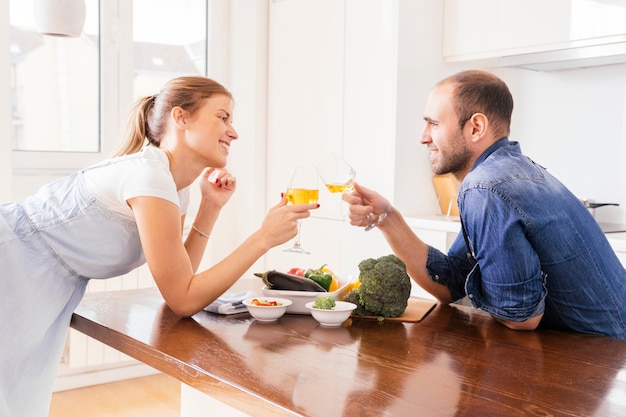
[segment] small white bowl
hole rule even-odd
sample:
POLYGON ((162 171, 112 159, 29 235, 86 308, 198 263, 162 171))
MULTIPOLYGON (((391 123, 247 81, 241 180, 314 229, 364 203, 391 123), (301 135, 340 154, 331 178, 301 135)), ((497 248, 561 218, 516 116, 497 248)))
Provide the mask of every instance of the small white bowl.
POLYGON ((311 314, 322 326, 331 327, 337 327, 342 325, 342 323, 350 317, 352 312, 357 306, 353 303, 342 301, 336 301, 335 307, 329 310, 325 309, 313 308, 314 302, 310 302, 306 303, 306 307, 310 310, 311 314))
POLYGON ((256 320, 264 322, 271 322, 276 320, 285 314, 288 306, 292 304, 292 301, 288 299, 275 297, 256 297, 243 300, 243 303, 249 312, 256 320), (256 299, 262 302, 268 301, 269 302, 275 301, 280 305, 272 306, 255 305, 251 302, 256 299))

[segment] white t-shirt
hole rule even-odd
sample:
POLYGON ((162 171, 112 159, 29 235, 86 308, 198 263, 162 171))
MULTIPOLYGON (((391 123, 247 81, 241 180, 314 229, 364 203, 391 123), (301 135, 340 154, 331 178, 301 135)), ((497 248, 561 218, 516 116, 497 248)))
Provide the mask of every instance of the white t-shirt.
POLYGON ((162 198, 175 204, 179 207, 181 216, 186 213, 189 203, 189 186, 177 192, 175 183, 169 168, 169 161, 164 151, 154 146, 146 146, 143 150, 137 153, 114 158, 95 165, 83 171, 85 182, 89 189, 99 201, 112 210, 130 219, 134 219, 134 213, 127 203, 128 199, 140 196, 150 196, 162 198))

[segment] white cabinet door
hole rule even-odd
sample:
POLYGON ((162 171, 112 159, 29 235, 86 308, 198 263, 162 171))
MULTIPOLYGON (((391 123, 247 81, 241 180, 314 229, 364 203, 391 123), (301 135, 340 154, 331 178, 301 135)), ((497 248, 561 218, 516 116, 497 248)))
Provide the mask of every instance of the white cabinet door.
POLYGON ((444 19, 444 39, 443 54, 448 62, 500 57, 505 56, 558 50, 576 47, 623 42, 626 31, 626 2, 606 0, 445 0, 444 19))

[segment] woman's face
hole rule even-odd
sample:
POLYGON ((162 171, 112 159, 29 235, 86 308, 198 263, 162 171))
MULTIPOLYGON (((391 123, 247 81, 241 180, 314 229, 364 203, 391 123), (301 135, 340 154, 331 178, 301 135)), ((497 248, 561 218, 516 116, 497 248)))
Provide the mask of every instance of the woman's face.
POLYGON ((238 135, 232 125, 233 103, 232 99, 226 95, 218 94, 205 99, 204 104, 200 107, 196 113, 187 120, 186 139, 188 144, 199 156, 203 158, 207 166, 219 168, 226 166, 230 145, 232 141, 237 139, 238 135))

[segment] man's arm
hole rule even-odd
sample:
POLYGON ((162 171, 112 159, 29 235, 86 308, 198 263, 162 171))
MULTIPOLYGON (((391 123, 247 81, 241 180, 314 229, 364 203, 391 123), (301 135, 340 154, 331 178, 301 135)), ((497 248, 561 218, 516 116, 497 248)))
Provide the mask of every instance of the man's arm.
POLYGON ((449 291, 447 287, 432 280, 426 268, 426 264, 428 257, 428 245, 419 238, 408 225, 403 217, 395 208, 391 207, 385 219, 378 227, 383 234, 395 254, 405 263, 408 273, 417 284, 435 297, 442 303, 449 303, 453 301, 449 291))
POLYGON ((498 322, 511 329, 516 330, 535 330, 538 326, 543 316, 543 313, 539 315, 534 317, 533 317, 521 322, 517 322, 509 321, 497 318, 498 317, 493 316, 498 322))

